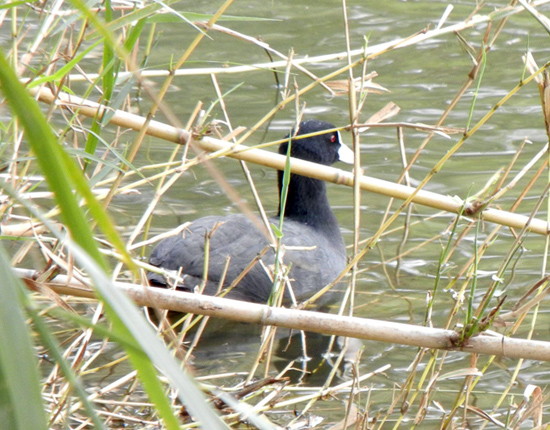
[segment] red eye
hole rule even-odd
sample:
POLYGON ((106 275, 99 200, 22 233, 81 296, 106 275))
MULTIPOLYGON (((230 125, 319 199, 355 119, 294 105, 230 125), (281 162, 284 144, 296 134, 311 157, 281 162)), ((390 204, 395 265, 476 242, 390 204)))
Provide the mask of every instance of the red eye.
POLYGON ((337 141, 337 137, 336 135, 332 135, 331 138, 331 142, 334 143, 337 141))

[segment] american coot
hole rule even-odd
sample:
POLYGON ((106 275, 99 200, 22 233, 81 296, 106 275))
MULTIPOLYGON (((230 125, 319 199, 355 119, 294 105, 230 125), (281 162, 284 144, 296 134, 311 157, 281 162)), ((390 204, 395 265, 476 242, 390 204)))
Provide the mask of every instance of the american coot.
MULTIPOLYGON (((299 301, 308 298, 335 279, 345 267, 346 259, 345 245, 336 219, 330 207, 326 193, 326 185, 323 181, 292 174, 288 189, 282 240, 286 250, 282 261, 289 269, 288 278, 295 298, 299 301), (299 247, 308 249, 288 249, 288 247, 299 247)), ((229 286, 269 244, 268 240, 249 218, 241 214, 227 216, 209 216, 198 219, 181 233, 163 240, 153 250, 150 259, 152 265, 177 272, 181 271, 184 283, 177 287, 191 292, 201 283, 204 271, 205 233, 214 231, 209 241, 208 281, 203 293, 211 295, 216 294, 229 254, 230 260, 223 286, 229 286)), ((338 161, 353 163, 353 152, 342 143, 338 132, 329 132, 315 136, 291 140, 291 156, 325 165, 331 165, 338 161)), ((273 268, 275 257, 274 250, 270 248, 253 267, 225 297, 259 303, 267 303, 273 288, 272 274, 267 275, 273 268)), ((335 128, 331 123, 317 120, 309 120, 299 124, 298 136, 335 128)), ((165 286, 169 283, 163 276, 151 272, 147 275, 151 285, 165 286)), ((279 146, 279 154, 287 154, 288 141, 279 146)), ((279 192, 282 185, 283 171, 278 171, 279 192)), ((288 285, 285 291, 285 303, 289 303, 288 285)), ((270 220, 278 226, 278 217, 270 220)))

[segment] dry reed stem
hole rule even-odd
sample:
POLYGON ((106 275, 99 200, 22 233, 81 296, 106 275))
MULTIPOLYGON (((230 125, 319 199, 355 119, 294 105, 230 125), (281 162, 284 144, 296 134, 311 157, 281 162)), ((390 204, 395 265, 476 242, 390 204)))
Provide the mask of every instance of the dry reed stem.
MULTIPOLYGON (((459 334, 454 331, 353 317, 347 317, 317 312, 273 307, 246 302, 246 308, 241 301, 157 288, 146 288, 140 285, 116 282, 116 286, 127 293, 138 305, 167 309, 174 311, 212 316, 241 322, 296 329, 326 334, 395 343, 426 348, 453 350, 518 358, 529 358, 539 360, 550 361, 550 342, 536 341, 509 338, 496 334, 483 334, 465 341, 462 346, 458 346, 459 334)), ((65 294, 91 298, 95 297, 94 291, 78 282, 74 283, 64 275, 58 275, 54 280, 45 284, 59 294, 65 294)), ((15 273, 31 282, 40 273, 22 269, 14 269, 15 273)))
MULTIPOLYGON (((403 185, 361 175, 360 182, 362 190, 390 196, 403 200, 408 200, 414 195, 412 202, 448 212, 459 213, 465 203, 459 199, 423 190, 418 191, 414 188, 403 185)), ((205 136, 198 140, 194 141, 199 147, 216 155, 224 155, 284 171, 286 157, 281 155, 241 145, 233 145, 220 140, 205 136)), ((496 209, 489 208, 484 210, 479 214, 483 220, 518 229, 526 227, 530 231, 547 236, 549 231, 548 224, 544 221, 526 216, 496 209)), ((331 167, 322 166, 302 160, 293 159, 291 164, 292 172, 343 185, 353 187, 353 174, 331 167)), ((98 109, 103 110, 103 106, 71 95, 60 93, 57 98, 49 89, 33 89, 29 91, 43 102, 76 108, 81 114, 94 117, 98 109)), ((147 128, 147 134, 180 144, 188 141, 191 135, 183 130, 154 121, 150 121, 147 128)), ((120 111, 116 111, 111 120, 112 124, 140 130, 146 122, 143 117, 120 111)), ((473 206, 466 204, 466 209, 470 209, 474 215, 476 211, 473 206)))

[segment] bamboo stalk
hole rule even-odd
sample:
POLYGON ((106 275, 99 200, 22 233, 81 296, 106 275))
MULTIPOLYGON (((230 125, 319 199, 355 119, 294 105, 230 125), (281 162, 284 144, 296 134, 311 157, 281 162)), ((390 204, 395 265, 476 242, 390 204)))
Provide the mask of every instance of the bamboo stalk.
MULTIPOLYGON (((242 145, 236 145, 211 137, 205 136, 193 142, 202 149, 211 152, 221 151, 218 155, 222 155, 280 170, 284 169, 286 157, 275 153, 242 145)), ((502 210, 489 208, 479 212, 479 216, 483 220, 513 228, 521 229, 526 226, 529 231, 543 235, 548 235, 549 231, 548 223, 542 220, 502 210)), ((291 169, 293 173, 312 177, 334 183, 353 187, 353 174, 336 168, 324 166, 298 159, 291 159, 291 169)), ((94 117, 100 109, 105 111, 105 107, 93 102, 61 92, 56 96, 47 88, 32 88, 28 90, 41 101, 50 104, 55 104, 76 109, 85 116, 94 117)), ((415 188, 362 175, 359 179, 361 189, 399 199, 406 200, 415 192, 415 188)), ((413 197, 412 202, 440 210, 456 213, 460 212, 465 203, 461 199, 443 195, 428 191, 421 190, 413 197)), ((156 121, 150 121, 146 134, 179 144, 185 144, 192 136, 184 130, 156 121)), ((111 124, 128 128, 139 131, 145 123, 145 118, 123 111, 117 110, 112 117, 111 124)), ((465 207, 465 213, 469 213, 473 206, 467 203, 465 207)))
MULTIPOLYGON (((281 327, 333 335, 385 342, 432 349, 457 350, 469 353, 478 353, 516 358, 550 361, 550 342, 538 341, 505 337, 498 334, 492 335, 484 334, 468 339, 462 346, 456 346, 460 336, 456 331, 363 318, 342 316, 318 312, 275 307, 216 297, 120 282, 113 283, 125 293, 138 305, 188 313, 199 314, 241 322, 281 327)), ((42 284, 59 294, 91 298, 95 298, 94 290, 81 283, 64 275, 57 275, 52 281, 42 284)), ((33 270, 13 268, 15 273, 32 285, 40 273, 33 270)))

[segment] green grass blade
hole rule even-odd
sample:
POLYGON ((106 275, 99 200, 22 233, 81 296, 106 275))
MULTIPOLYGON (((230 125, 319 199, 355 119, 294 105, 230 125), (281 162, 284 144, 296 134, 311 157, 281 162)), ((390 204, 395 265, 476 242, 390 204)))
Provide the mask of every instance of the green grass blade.
POLYGON ((165 413, 169 415, 162 415, 168 428, 174 416, 167 401, 157 376, 154 366, 158 368, 170 382, 173 388, 178 390, 178 395, 183 404, 187 407, 191 415, 201 422, 201 428, 212 430, 224 430, 228 428, 208 404, 203 393, 199 389, 194 382, 179 366, 137 308, 126 295, 119 291, 109 278, 91 258, 76 244, 69 245, 75 258, 91 277, 94 285, 103 298, 106 312, 113 324, 113 330, 120 336, 134 340, 148 357, 143 354, 134 352, 134 348, 126 348, 132 362, 139 374, 140 378, 150 397, 155 404, 159 413, 165 413))
MULTIPOLYGON (((66 245, 80 266, 88 273, 99 296, 103 301, 106 313, 113 325, 113 330, 119 338, 123 337, 128 341, 124 345, 132 363, 138 372, 139 377, 151 400, 155 403, 156 409, 168 429, 179 429, 179 421, 172 411, 170 402, 164 393, 164 388, 158 379, 157 368, 163 373, 177 391, 181 401, 188 409, 191 415, 201 422, 202 427, 212 430, 224 430, 228 428, 207 403, 204 395, 198 388, 190 377, 182 370, 140 312, 127 296, 118 290, 99 263, 74 241, 69 239, 66 245)), ((32 214, 37 218, 58 238, 64 239, 65 234, 49 221, 42 216, 31 204, 23 199, 19 199, 21 204, 32 214)), ((69 157, 62 150, 60 156, 69 157)))
POLYGON ((0 294, 2 298, 0 302, 0 416, 1 422, 0 427, 16 430, 38 429, 47 429, 46 417, 42 400, 38 370, 38 365, 33 348, 29 331, 22 311, 21 298, 23 287, 20 280, 13 275, 8 258, 5 253, 3 247, 0 246, 0 270, 3 275, 3 279, 0 283, 0 294))
POLYGON ((482 62, 480 71, 478 73, 478 79, 475 91, 473 96, 468 118, 465 130, 469 131, 471 122, 474 114, 476 101, 479 94, 479 92, 483 78, 487 62, 486 53, 485 47, 482 47, 482 62))
MULTIPOLYGON (((103 52, 102 83, 102 104, 105 106, 109 106, 114 89, 116 71, 114 70, 117 63, 114 51, 105 38, 104 41, 103 52)), ((104 110, 100 110, 94 118, 91 130, 93 132, 88 134, 85 147, 85 151, 90 154, 95 154, 98 142, 98 138, 101 132, 101 118, 103 115, 104 110)), ((104 15, 107 22, 111 21, 113 15, 112 6, 110 0, 106 0, 104 4, 104 15)), ((88 168, 89 164, 85 161, 85 168, 88 168)))
POLYGON ((105 260, 95 245, 89 223, 78 203, 68 178, 75 175, 69 173, 68 168, 67 155, 62 149, 34 99, 30 98, 21 84, 0 50, 0 79, 1 89, 14 113, 17 117, 25 130, 27 139, 36 155, 37 161, 48 182, 50 189, 54 192, 56 201, 62 211, 62 217, 65 224, 69 229, 74 240, 78 243, 106 270, 107 266, 105 260))
MULTIPOLYGON (((25 5, 29 2, 26 1, 16 1, 5 4, 0 5, 0 10, 5 9, 16 8, 14 7, 25 5)), ((37 0, 34 2, 38 2, 38 0, 37 0)), ((30 3, 32 3, 31 1, 30 3)))
POLYGON ((283 229, 284 215, 285 211, 289 185, 291 176, 290 165, 291 150, 292 144, 292 138, 290 137, 289 139, 286 157, 285 166, 283 173, 282 188, 281 190, 279 214, 279 230, 282 231, 283 229))
POLYGON ((64 77, 76 66, 91 52, 103 41, 100 39, 89 46, 89 47, 82 51, 70 61, 66 64, 57 70, 52 74, 47 76, 43 76, 39 78, 34 80, 28 84, 28 87, 31 88, 42 85, 49 82, 55 82, 59 81, 64 77))
MULTIPOLYGON (((146 334, 147 329, 152 332, 149 336, 156 337, 150 326, 144 321, 143 317, 127 297, 117 291, 110 279, 98 264, 84 251, 72 241, 67 240, 67 248, 77 255, 76 259, 90 274, 92 279, 97 281, 94 285, 99 296, 103 299, 106 312, 112 324, 112 330, 115 334, 114 340, 125 339, 120 344, 126 351, 132 364, 137 371, 141 382, 159 414, 168 429, 173 430, 179 429, 179 421, 172 411, 170 400, 166 397, 164 387, 158 379, 158 374, 154 366, 155 362, 148 357, 157 354, 164 354, 171 358, 168 352, 158 339, 153 340, 146 334), (140 343, 137 339, 141 339, 139 332, 143 334, 147 340, 147 344, 140 343), (158 349, 151 352, 152 347, 158 349), (124 325, 129 324, 131 329, 124 325)), ((52 336, 39 315, 32 307, 28 305, 28 311, 32 318, 44 344, 60 367, 63 373, 81 400, 89 415, 95 423, 97 428, 103 428, 92 407, 87 400, 87 395, 85 391, 80 385, 70 366, 65 360, 56 340, 52 336)), ((6 191, 17 199, 59 239, 64 239, 64 233, 43 216, 28 202, 22 199, 8 185, 4 184, 6 191)), ((193 390, 188 387, 180 384, 177 389, 193 390)), ((200 396, 195 395, 196 399, 202 400, 206 403, 200 396)))
MULTIPOLYGON (((147 19, 147 23, 168 22, 181 22, 182 18, 173 14, 156 13, 166 5, 177 3, 179 0, 171 0, 160 3, 151 3, 142 8, 137 9, 110 22, 106 27, 111 31, 115 31, 128 25, 137 20, 147 19)), ((238 16, 224 15, 217 20, 220 22, 243 22, 266 21, 278 21, 274 19, 258 17, 238 16)), ((180 12, 187 22, 200 21, 207 22, 215 15, 209 14, 205 14, 186 12, 180 12)))
POLYGON ((65 378, 69 383, 73 392, 78 396, 88 416, 92 420, 95 429, 102 430, 105 428, 102 421, 96 413, 94 407, 88 399, 88 395, 80 381, 75 374, 72 368, 63 355, 63 353, 57 341, 44 321, 39 313, 28 302, 27 307, 27 311, 33 321, 34 326, 42 342, 47 349, 52 359, 56 362, 65 378))
POLYGON ((94 258, 103 269, 107 271, 107 265, 104 258, 98 249, 91 230, 89 221, 84 214, 74 193, 74 188, 83 196, 87 203, 90 214, 106 236, 124 257, 126 262, 130 267, 134 266, 112 222, 89 188, 87 181, 83 174, 58 143, 56 137, 44 117, 36 101, 30 97, 18 79, 0 50, 0 81, 1 89, 14 113, 22 124, 28 141, 35 154, 39 165, 46 178, 52 192, 54 192, 56 201, 61 209, 63 221, 71 233, 73 239, 94 258))

